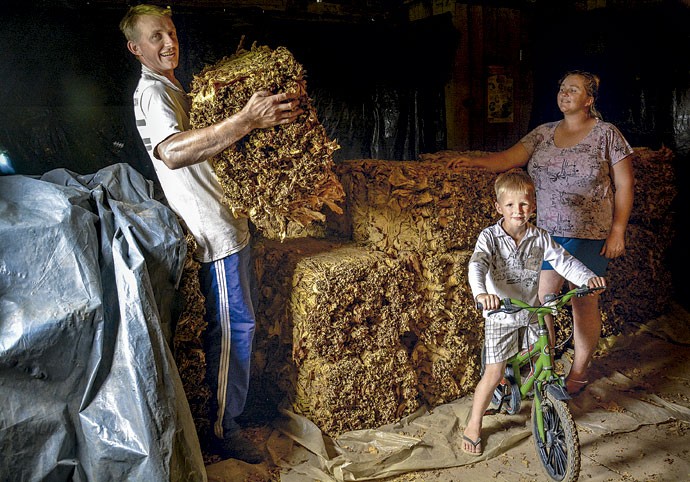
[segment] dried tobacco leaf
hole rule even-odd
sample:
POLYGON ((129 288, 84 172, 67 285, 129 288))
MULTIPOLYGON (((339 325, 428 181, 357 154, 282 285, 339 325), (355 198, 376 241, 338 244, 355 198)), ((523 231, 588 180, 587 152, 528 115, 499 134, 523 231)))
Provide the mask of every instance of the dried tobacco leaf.
MULTIPOLYGON (((493 183, 497 174, 478 169, 468 169, 449 170, 443 163, 410 161, 348 160, 338 164, 336 168, 346 192, 348 219, 334 219, 334 229, 356 241, 366 243, 388 253, 408 250, 433 253, 459 249, 473 249, 479 232, 497 220, 494 204, 493 183)), ((470 155, 479 155, 473 150, 470 155)))
POLYGON ((347 431, 372 428, 394 422, 413 412, 420 406, 417 394, 417 378, 411 366, 405 349, 397 347, 386 347, 364 351, 360 355, 344 356, 335 363, 318 357, 308 359, 300 364, 292 407, 294 411, 307 417, 329 436, 335 437, 347 431))
POLYGON ((190 119, 193 128, 201 128, 215 123, 240 111, 256 91, 266 90, 273 93, 301 92, 301 108, 305 111, 294 123, 263 129, 256 129, 234 145, 212 159, 214 170, 224 190, 224 202, 236 216, 249 218, 263 233, 266 237, 284 239, 288 234, 290 222, 304 227, 315 221, 325 221, 325 216, 321 211, 324 204, 339 215, 343 211, 338 205, 344 198, 343 188, 333 171, 333 154, 339 147, 336 141, 329 139, 306 92, 305 70, 285 47, 279 47, 273 50, 266 46, 254 46, 249 51, 240 50, 235 54, 205 68, 193 79, 191 92, 192 100, 190 119))
POLYGON ((207 325, 204 319, 205 311, 205 298, 200 289, 199 273, 200 264, 194 260, 192 254, 196 249, 196 241, 190 233, 186 233, 187 251, 180 283, 179 292, 183 302, 183 307, 176 325, 173 343, 175 360, 192 414, 199 437, 203 439, 210 429, 210 422, 208 416, 208 405, 211 395, 210 389, 205 382, 206 366, 206 360, 203 348, 203 334, 207 325))

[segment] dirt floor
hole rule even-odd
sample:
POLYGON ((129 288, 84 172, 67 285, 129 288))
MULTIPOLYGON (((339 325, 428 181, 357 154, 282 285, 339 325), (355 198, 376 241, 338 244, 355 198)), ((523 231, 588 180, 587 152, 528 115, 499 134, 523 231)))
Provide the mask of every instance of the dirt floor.
MULTIPOLYGON (((266 452, 267 462, 252 466, 233 460, 224 461, 206 466, 209 482, 237 481, 324 482, 350 480, 378 480, 387 482, 524 481, 548 480, 543 474, 532 441, 529 415, 532 402, 525 400, 518 415, 494 415, 485 417, 483 436, 485 447, 483 456, 474 458, 460 452, 458 440, 471 404, 470 396, 394 426, 377 430, 346 434, 333 441, 323 436, 298 417, 277 421, 274 426, 249 429, 246 434, 258 442, 266 452)), ((603 340, 591 370, 590 385, 569 404, 578 427, 582 460, 579 480, 591 482, 606 481, 690 481, 690 314, 675 304, 671 312, 645 325, 632 326, 622 335, 603 340)))

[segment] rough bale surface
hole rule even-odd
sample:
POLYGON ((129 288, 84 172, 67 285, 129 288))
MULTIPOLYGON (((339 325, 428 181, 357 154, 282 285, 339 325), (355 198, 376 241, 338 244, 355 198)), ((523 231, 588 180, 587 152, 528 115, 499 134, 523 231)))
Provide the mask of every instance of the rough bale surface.
POLYGON ((322 431, 332 436, 351 430, 377 427, 385 424, 392 423, 415 411, 419 405, 417 398, 416 377, 407 352, 404 348, 388 347, 370 351, 365 351, 358 355, 348 355, 336 361, 329 361, 318 357, 308 359, 299 364, 299 373, 297 383, 297 390, 293 408, 297 413, 301 413, 319 426, 322 431))
POLYGON ((619 334, 626 323, 645 323, 668 311, 673 293, 672 281, 666 256, 670 247, 673 231, 669 225, 653 231, 640 225, 632 224, 628 228, 626 255, 611 261, 607 278, 611 288, 601 295, 602 309, 608 316, 604 334, 619 334))
MULTIPOLYGON (((415 288, 415 278, 408 258, 398 258, 354 244, 327 240, 301 239, 282 242, 260 239, 255 248, 261 291, 257 312, 256 372, 252 376, 252 393, 248 404, 255 412, 264 400, 270 400, 275 408, 284 400, 296 412, 305 414, 323 430, 331 433, 370 427, 369 423, 390 423, 401 413, 408 414, 419 405, 416 376, 409 359, 410 346, 416 338, 411 332, 421 315, 421 298, 415 288)), ((271 416, 266 410, 263 417, 271 416)))
POLYGON ((298 363, 308 357, 317 357, 332 361, 368 350, 398 346, 401 338, 420 318, 421 298, 415 289, 413 273, 406 267, 404 260, 392 258, 386 254, 357 246, 347 246, 331 252, 304 259, 297 267, 293 280, 290 302, 290 310, 294 320, 293 345, 293 359, 298 363))
POLYGON ((466 281, 468 263, 473 251, 463 250, 422 257, 420 263, 421 269, 417 274, 418 291, 424 296, 424 315, 418 322, 415 328, 418 338, 412 357, 419 382, 420 396, 430 406, 434 406, 454 400, 472 391, 480 377, 480 355, 484 338, 483 334, 484 320, 480 311, 475 308, 471 291, 466 281))
MULTIPOLYGON (((483 342, 483 319, 474 306, 467 280, 467 266, 478 231, 496 221, 493 205, 493 175, 472 169, 448 174, 442 164, 369 160, 345 162, 339 169, 349 199, 345 214, 328 221, 344 235, 340 240, 293 239, 286 242, 257 238, 254 243, 260 293, 258 306, 255 359, 248 410, 269 409, 283 403, 304 414, 329 435, 382 425, 396 420, 423 404, 433 407, 471 393, 479 379, 481 346, 483 342), (465 240, 453 244, 451 234, 465 240), (480 194, 486 204, 477 204, 480 194)), ((627 254, 609 263, 609 288, 602 296, 603 335, 618 334, 627 323, 643 323, 665 313, 673 291, 665 259, 672 235, 670 207, 675 195, 671 153, 665 149, 657 151, 636 147, 636 203, 627 234, 627 254)), ((556 317, 558 344, 567 344, 572 332, 572 315, 566 311, 556 317)))
POLYGON ((633 209, 629 223, 654 228, 659 225, 669 225, 671 218, 671 206, 677 194, 677 185, 675 181, 675 174, 673 166, 674 154, 669 148, 663 147, 657 151, 644 147, 634 147, 633 164, 635 176, 635 196, 633 209))
POLYGON ((196 249, 196 242, 191 234, 186 233, 187 251, 183 271, 180 282, 179 292, 182 303, 182 309, 176 325, 173 341, 173 352, 185 392, 200 440, 205 440, 210 429, 210 421, 208 415, 208 403, 211 395, 209 387, 205 382, 206 366, 205 354, 203 348, 203 334, 207 324, 204 320, 205 310, 205 298, 200 290, 199 277, 200 264, 193 259, 192 254, 196 249))
MULTIPOLYGON (((393 253, 406 250, 417 251, 443 252, 453 249, 473 249, 479 232, 496 219, 493 185, 496 174, 478 169, 461 169, 450 172, 442 162, 363 160, 350 160, 338 164, 336 168, 348 200, 345 213, 342 217, 334 216, 329 220, 333 230, 358 242, 369 244, 380 250, 393 253)), ((469 155, 479 155, 475 150, 469 155)))
POLYGON ((288 239, 283 242, 277 240, 258 237, 254 239, 253 249, 259 292, 256 304, 256 321, 255 344, 250 387, 247 405, 247 417, 257 420, 270 420, 275 416, 276 410, 284 400, 293 399, 296 387, 297 368, 292 359, 293 345, 294 318, 290 308, 293 280, 298 266, 306 258, 336 251, 345 245, 345 241, 306 238, 300 239, 288 239))
POLYGON ((331 435, 347 430, 361 429, 395 421, 399 416, 409 414, 418 407, 415 373, 410 365, 407 344, 416 322, 421 316, 421 298, 415 289, 413 273, 407 261, 355 245, 341 248, 305 259, 296 266, 289 307, 293 320, 293 359, 298 369, 297 387, 292 405, 294 410, 307 416, 323 430, 331 435))
POLYGON ((237 217, 248 217, 268 238, 285 239, 289 232, 300 232, 300 228, 290 227, 292 223, 304 228, 315 221, 325 221, 325 215, 321 212, 324 204, 337 213, 342 211, 338 204, 344 197, 342 186, 333 171, 333 152, 339 147, 336 141, 329 139, 305 90, 304 69, 287 49, 280 47, 273 50, 265 46, 253 46, 250 51, 240 50, 235 54, 205 68, 193 79, 191 92, 192 100, 190 119, 193 128, 206 127, 240 111, 255 92, 265 90, 275 93, 290 92, 302 92, 301 105, 305 112, 294 123, 263 129, 256 129, 234 145, 212 159, 214 170, 224 190, 226 204, 237 217))

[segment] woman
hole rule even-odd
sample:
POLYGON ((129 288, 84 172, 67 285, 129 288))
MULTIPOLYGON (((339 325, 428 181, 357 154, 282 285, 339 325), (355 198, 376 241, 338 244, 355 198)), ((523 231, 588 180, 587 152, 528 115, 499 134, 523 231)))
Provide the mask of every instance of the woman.
MULTIPOLYGON (((570 71, 561 79, 556 101, 564 119, 537 127, 509 149, 482 157, 456 156, 448 159, 448 152, 437 155, 421 155, 424 160, 447 160, 450 168, 463 167, 480 167, 497 173, 524 166, 536 184, 537 202, 537 225, 547 230, 555 239, 599 276, 605 276, 608 261, 625 254, 625 233, 632 208, 634 180, 632 164, 632 148, 615 126, 603 121, 595 106, 599 83, 598 76, 582 71, 570 71)), ((587 385, 587 372, 601 333, 601 318, 597 296, 573 298, 574 338, 575 355, 571 369, 566 379, 566 389, 574 396, 587 385)), ((565 280, 546 262, 539 277, 539 297, 543 301, 545 293, 559 293, 565 280)), ((553 338, 553 320, 549 320, 549 327, 553 338)))

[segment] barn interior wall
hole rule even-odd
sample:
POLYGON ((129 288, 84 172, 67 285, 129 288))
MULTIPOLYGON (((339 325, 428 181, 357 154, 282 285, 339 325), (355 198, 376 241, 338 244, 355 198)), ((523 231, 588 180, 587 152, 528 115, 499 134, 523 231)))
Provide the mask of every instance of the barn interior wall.
MULTIPOLYGON (((396 2, 360 2, 356 15, 348 3, 272 2, 266 5, 241 2, 243 9, 225 9, 222 2, 177 2, 172 4, 183 53, 178 75, 186 87, 202 67, 234 52, 244 35, 245 48, 255 42, 273 47, 285 45, 307 69, 309 91, 325 127, 341 146, 335 161, 358 158, 415 159, 419 153, 445 149, 500 150, 513 144, 532 127, 559 116, 555 102, 557 81, 564 71, 576 68, 594 71, 602 77, 599 107, 605 118, 618 126, 634 146, 671 147, 676 154, 677 180, 686 179, 690 142, 690 70, 688 24, 690 9, 686 1, 612 2, 557 2, 536 0, 527 2, 401 2, 396 9, 389 8, 396 2), (489 88, 499 75, 513 83, 498 96, 506 110, 490 113, 489 88), (369 5, 374 15, 361 15, 369 5)), ((37 175, 60 166, 85 174, 118 162, 127 162, 151 179, 155 178, 135 130, 130 98, 138 77, 139 65, 127 51, 117 25, 127 6, 127 1, 45 1, 28 3, 9 0, 0 7, 0 86, 0 173, 37 175)), ((677 239, 668 265, 674 270, 679 301, 690 299, 685 276, 690 258, 677 239)), ((687 191, 679 187, 674 225, 686 222, 687 191)))

